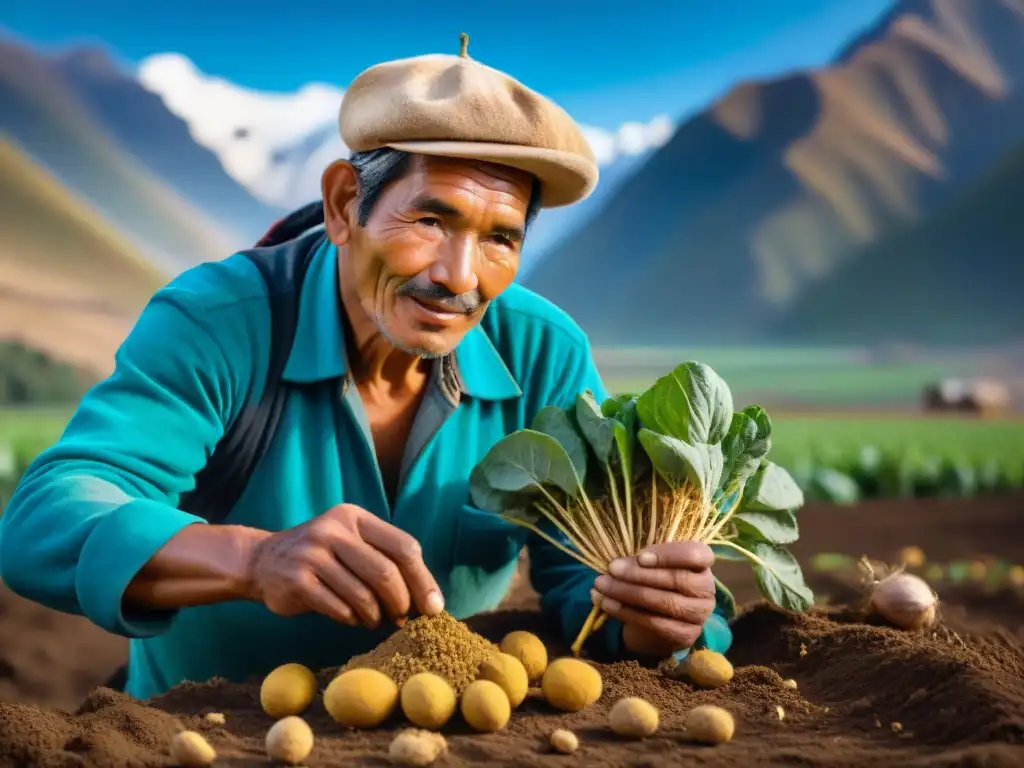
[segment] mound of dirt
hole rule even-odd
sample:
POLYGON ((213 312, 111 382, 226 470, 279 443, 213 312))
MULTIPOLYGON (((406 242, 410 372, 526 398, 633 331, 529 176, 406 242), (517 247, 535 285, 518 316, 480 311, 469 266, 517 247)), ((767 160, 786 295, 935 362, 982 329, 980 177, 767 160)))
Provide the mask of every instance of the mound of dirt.
MULTIPOLYGON (((558 757, 559 764, 597 766, 662 765, 669 750, 676 764, 714 766, 797 764, 805 766, 1017 766, 1024 765, 1024 647, 1007 632, 981 636, 958 634, 943 626, 932 632, 910 634, 887 628, 849 622, 841 610, 795 615, 758 602, 736 619, 733 660, 738 669, 730 685, 705 692, 633 661, 597 665, 604 679, 603 696, 595 706, 576 714, 556 713, 534 692, 514 715, 506 730, 489 736, 471 733, 457 715, 444 729, 450 749, 439 765, 541 765, 552 761, 546 738, 554 728, 570 728, 580 737, 580 749, 572 757, 558 757), (613 703, 622 696, 642 696, 662 713, 659 733, 643 742, 622 742, 607 729, 607 714, 613 703), (686 741, 682 726, 686 711, 703 702, 720 705, 733 712, 738 726, 732 743, 703 748, 686 741), (783 678, 795 678, 798 689, 783 687, 783 678)), ((225 766, 267 765, 262 739, 273 720, 260 712, 257 681, 246 685, 216 681, 183 685, 144 705, 104 689, 94 692, 74 715, 18 705, 0 705, 0 765, 75 766, 169 766, 168 743, 173 732, 186 726, 205 733, 225 766), (216 726, 201 717, 211 710, 225 714, 226 724, 216 726)), ((348 731, 332 721, 318 700, 305 715, 318 739, 307 766, 386 764, 386 748, 396 731, 408 725, 399 715, 376 731, 348 731)), ((515 628, 538 632, 554 654, 562 653, 537 614, 530 612, 506 612, 481 616, 467 624, 492 642, 515 628)), ((321 674, 322 685, 334 672, 321 674)))

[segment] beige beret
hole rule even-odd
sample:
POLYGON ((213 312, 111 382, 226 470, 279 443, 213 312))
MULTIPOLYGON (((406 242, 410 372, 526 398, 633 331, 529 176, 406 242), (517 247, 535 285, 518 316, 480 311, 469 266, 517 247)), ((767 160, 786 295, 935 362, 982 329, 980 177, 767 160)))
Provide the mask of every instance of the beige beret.
POLYGON ((509 166, 534 174, 542 185, 542 207, 564 206, 586 198, 597 183, 598 171, 593 152, 578 125, 563 109, 506 74, 463 56, 432 54, 377 64, 358 75, 348 88, 340 108, 339 125, 342 139, 351 151, 367 151, 387 146, 412 153, 479 160, 509 166))

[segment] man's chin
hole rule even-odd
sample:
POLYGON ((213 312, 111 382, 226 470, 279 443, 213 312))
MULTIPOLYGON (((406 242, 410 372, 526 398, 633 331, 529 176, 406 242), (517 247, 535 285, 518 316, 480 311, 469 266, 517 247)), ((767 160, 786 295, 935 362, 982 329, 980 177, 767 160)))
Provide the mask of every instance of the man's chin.
POLYGON ((455 339, 451 333, 428 332, 408 333, 397 333, 382 329, 384 334, 395 348, 413 356, 429 359, 439 358, 449 354, 453 351, 464 334, 460 334, 455 339))

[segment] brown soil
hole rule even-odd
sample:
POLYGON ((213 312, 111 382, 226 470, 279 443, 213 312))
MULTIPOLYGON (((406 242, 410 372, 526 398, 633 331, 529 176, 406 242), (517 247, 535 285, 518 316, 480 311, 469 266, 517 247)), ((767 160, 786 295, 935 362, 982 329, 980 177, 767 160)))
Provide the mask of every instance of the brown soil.
MULTIPOLYGON (((945 624, 934 632, 911 634, 856 621, 845 608, 818 609, 803 617, 752 604, 735 623, 736 642, 730 656, 738 670, 733 682, 718 691, 699 691, 635 663, 601 665, 605 692, 596 706, 575 715, 558 714, 534 695, 517 711, 505 732, 486 736, 470 734, 457 716, 445 729, 450 751, 437 765, 684 765, 919 766, 1024 766, 1024 593, 1010 588, 936 584, 945 624), (640 695, 659 707, 662 725, 656 736, 639 743, 624 743, 607 731, 607 712, 615 699, 640 695), (738 724, 733 742, 716 747, 698 747, 686 741, 682 731, 683 714, 698 703, 716 703, 732 711, 738 724), (571 757, 551 755, 545 737, 557 727, 571 728, 580 737, 580 751, 571 757), (780 685, 789 676, 799 682, 796 691, 780 685)), ((202 730, 221 755, 218 765, 268 765, 261 742, 271 720, 259 711, 257 687, 215 682, 182 686, 145 706, 103 689, 92 692, 75 715, 27 705, 0 704, 0 765, 79 766, 170 765, 167 740, 180 726, 202 730), (217 727, 200 719, 208 710, 226 714, 226 725, 217 727)), ((1024 545, 1017 523, 1024 500, 1019 496, 971 502, 873 503, 851 510, 814 507, 802 512, 802 541, 795 550, 805 564, 814 552, 831 551, 889 559, 902 545, 915 544, 936 560, 991 554, 1024 563, 1024 545)), ((10 678, 0 690, 3 699, 68 706, 73 686, 61 677, 78 668, 78 685, 93 685, 107 674, 124 645, 114 641, 106 657, 77 621, 54 615, 47 628, 21 602, 6 596, 7 610, 0 619, 0 677, 10 678), (25 648, 51 648, 51 660, 36 659, 25 648), (53 689, 49 701, 40 668, 49 666, 53 689), (95 673, 89 676, 80 660, 97 658, 95 673)), ((375 732, 347 732, 332 722, 318 702, 305 714, 319 739, 307 765, 387 765, 386 748, 395 731, 405 726, 400 717, 375 732)), ((561 651, 535 612, 507 611, 471 619, 470 626, 493 641, 512 629, 528 629, 544 636, 553 652, 561 651)), ((852 574, 807 571, 813 587, 833 605, 858 597, 852 574)), ((724 565, 718 571, 744 601, 755 597, 747 571, 724 565)), ((522 583, 511 604, 529 608, 534 599, 522 583)))

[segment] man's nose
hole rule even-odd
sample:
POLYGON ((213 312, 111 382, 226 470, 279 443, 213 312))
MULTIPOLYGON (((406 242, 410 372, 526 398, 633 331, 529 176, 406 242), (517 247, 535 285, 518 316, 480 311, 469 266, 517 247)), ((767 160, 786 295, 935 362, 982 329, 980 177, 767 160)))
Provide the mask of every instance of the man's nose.
POLYGON ((439 250, 437 259, 431 267, 430 276, 432 282, 443 285, 456 296, 478 289, 478 280, 475 269, 476 261, 476 248, 475 239, 468 235, 458 235, 447 239, 439 250))

